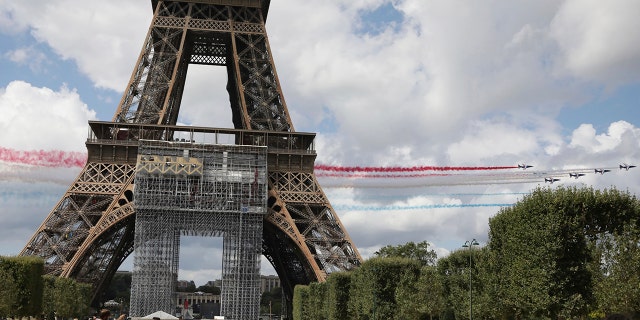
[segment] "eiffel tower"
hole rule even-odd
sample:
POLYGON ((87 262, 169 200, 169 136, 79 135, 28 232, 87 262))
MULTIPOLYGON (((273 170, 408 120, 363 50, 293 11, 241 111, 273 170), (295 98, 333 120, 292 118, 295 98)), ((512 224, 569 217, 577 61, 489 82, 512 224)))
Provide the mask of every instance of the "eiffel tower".
MULTIPOLYGON (((265 27, 270 0, 152 0, 153 18, 137 62, 111 122, 89 121, 90 132, 87 140, 88 160, 83 169, 22 250, 21 255, 32 255, 44 258, 46 274, 73 278, 93 285, 93 303, 97 302, 100 293, 126 258, 133 252, 136 229, 136 184, 141 183, 139 169, 149 165, 149 160, 143 153, 143 144, 172 144, 194 145, 202 142, 193 138, 202 135, 214 138, 207 142, 215 145, 220 137, 232 137, 233 144, 262 147, 266 150, 265 197, 262 221, 261 253, 270 261, 280 278, 283 291, 290 304, 295 285, 325 280, 331 272, 350 270, 360 265, 361 257, 317 181, 313 170, 316 154, 312 144, 315 134, 295 132, 277 75, 265 27), (189 64, 195 64, 226 67, 228 78, 227 86, 234 128, 225 129, 176 126, 189 64)), ((180 166, 197 164, 182 161, 179 155, 172 155, 172 160, 180 166)), ((169 171, 181 169, 173 164, 169 171)))

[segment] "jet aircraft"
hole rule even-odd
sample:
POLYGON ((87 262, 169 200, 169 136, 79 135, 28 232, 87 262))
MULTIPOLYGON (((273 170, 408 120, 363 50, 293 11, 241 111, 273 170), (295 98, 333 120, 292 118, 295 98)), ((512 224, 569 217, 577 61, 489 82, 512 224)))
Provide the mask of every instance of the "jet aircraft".
POLYGON ((637 167, 634 165, 629 165, 625 163, 624 163, 619 166, 621 170, 622 169, 625 169, 627 171, 631 168, 637 167))
POLYGON ((518 164, 518 168, 525 170, 528 168, 534 167, 532 165, 520 164, 518 164))
POLYGON ((577 179, 582 176, 586 176, 585 175, 584 173, 569 173, 569 176, 574 178, 577 179))
POLYGON ((551 183, 552 184, 557 181, 561 181, 560 180, 559 178, 545 178, 545 182, 551 183))
POLYGON ((608 169, 594 169, 594 172, 597 174, 598 173, 602 175, 607 172, 608 172, 612 171, 608 169))

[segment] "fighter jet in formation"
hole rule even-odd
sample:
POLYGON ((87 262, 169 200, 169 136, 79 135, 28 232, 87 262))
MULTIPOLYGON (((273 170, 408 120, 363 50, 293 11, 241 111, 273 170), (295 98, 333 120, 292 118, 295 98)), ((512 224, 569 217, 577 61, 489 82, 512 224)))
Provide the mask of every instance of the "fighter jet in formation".
POLYGON ((612 171, 608 169, 594 169, 594 171, 597 175, 598 173, 602 175, 604 175, 602 174, 612 171))
POLYGON ((583 173, 569 173, 569 176, 573 178, 577 179, 582 176, 583 176, 587 175, 583 173))
POLYGON ((545 178, 545 182, 551 183, 552 184, 557 181, 561 181, 560 180, 559 178, 555 178, 549 177, 550 178, 545 178))
POLYGON ((518 168, 525 170, 528 168, 534 167, 532 165, 520 164, 518 164, 518 168))
POLYGON ((619 166, 621 170, 624 169, 627 171, 631 168, 637 167, 634 165, 629 165, 625 163, 622 164, 619 165, 621 166, 619 166))

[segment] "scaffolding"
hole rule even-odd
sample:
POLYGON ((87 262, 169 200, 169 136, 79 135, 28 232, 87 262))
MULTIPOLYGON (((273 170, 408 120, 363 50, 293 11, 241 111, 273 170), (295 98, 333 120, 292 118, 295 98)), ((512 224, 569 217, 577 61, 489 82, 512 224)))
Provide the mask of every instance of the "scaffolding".
POLYGON ((140 140, 138 149, 134 197, 136 213, 134 244, 134 264, 131 293, 130 312, 132 317, 140 317, 159 310, 171 313, 175 310, 175 288, 178 272, 180 240, 180 235, 218 237, 223 237, 223 248, 221 302, 221 315, 228 319, 257 319, 259 315, 260 293, 260 260, 262 240, 263 219, 267 211, 267 147, 230 145, 209 145, 190 142, 171 142, 152 140, 140 140))

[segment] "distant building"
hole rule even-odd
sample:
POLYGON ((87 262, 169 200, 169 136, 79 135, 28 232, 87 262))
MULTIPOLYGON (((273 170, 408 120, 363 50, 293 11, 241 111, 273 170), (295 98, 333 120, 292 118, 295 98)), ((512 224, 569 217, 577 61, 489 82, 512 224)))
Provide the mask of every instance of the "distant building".
POLYGON ((191 288, 195 289, 195 282, 192 280, 177 280, 176 285, 176 290, 179 291, 190 291, 187 289, 191 288))
POLYGON ((209 281, 204 285, 211 287, 216 287, 221 288, 222 286, 222 282, 219 278, 218 280, 210 281, 209 281))
MULTIPOLYGON (((261 293, 268 292, 277 287, 281 287, 281 283, 279 277, 276 275, 261 275, 261 293)), ((208 286, 212 286, 220 288, 222 288, 222 281, 218 279, 219 280, 209 281, 204 285, 208 286)))
POLYGON ((185 299, 189 308, 194 305, 198 305, 204 303, 209 303, 211 302, 216 303, 220 303, 220 295, 215 295, 211 293, 197 292, 176 292, 176 307, 185 307, 185 299))
POLYGON ((272 290, 277 287, 281 287, 281 283, 279 277, 275 275, 261 275, 261 293, 268 292, 272 290))

